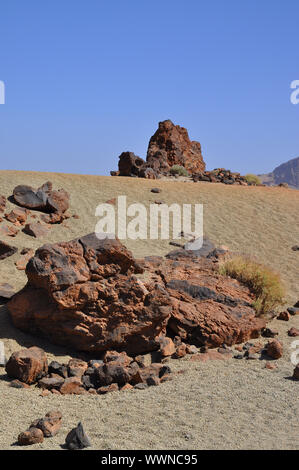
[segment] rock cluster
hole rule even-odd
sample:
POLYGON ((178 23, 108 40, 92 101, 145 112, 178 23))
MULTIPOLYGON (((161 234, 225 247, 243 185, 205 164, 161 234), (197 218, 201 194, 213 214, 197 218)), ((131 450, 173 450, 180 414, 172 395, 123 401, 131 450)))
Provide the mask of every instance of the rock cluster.
POLYGON ((202 156, 200 143, 195 141, 190 141, 187 130, 179 125, 174 125, 171 120, 166 120, 159 123, 159 127, 155 133, 150 139, 148 147, 146 161, 131 152, 123 152, 119 158, 119 170, 110 172, 112 176, 132 176, 150 179, 155 179, 163 175, 168 175, 172 166, 177 165, 183 166, 190 175, 196 172, 202 172, 205 168, 205 164, 202 156))
POLYGON ((245 176, 241 176, 240 173, 230 171, 223 168, 218 168, 211 171, 195 172, 191 175, 194 182, 204 181, 208 182, 217 183, 223 183, 229 185, 237 184, 246 186, 251 184, 246 180, 245 176))
POLYGON ((18 437, 18 445, 31 445, 43 442, 45 436, 47 438, 55 436, 61 428, 62 420, 62 415, 60 411, 55 410, 47 413, 44 418, 38 419, 32 422, 27 431, 20 433, 18 437))
POLYGON ((162 336, 179 336, 184 342, 200 346, 217 347, 225 343, 229 345, 240 343, 259 336, 262 329, 266 326, 264 320, 256 317, 252 305, 253 297, 249 290, 234 280, 219 274, 217 270, 217 259, 213 256, 214 250, 205 257, 197 257, 195 252, 181 251, 178 256, 173 255, 170 260, 160 257, 148 257, 143 260, 136 261, 131 253, 116 239, 99 240, 94 233, 69 242, 41 246, 26 265, 28 284, 7 303, 15 327, 29 332, 46 336, 53 342, 91 353, 100 353, 110 350, 126 351, 128 355, 136 355, 158 350, 162 336))
POLYGON ((16 186, 13 191, 13 196, 14 200, 19 206, 30 209, 51 213, 63 213, 69 208, 69 194, 64 189, 54 190, 52 184, 49 180, 36 190, 30 186, 24 185, 16 186))
MULTIPOLYGON (((45 354, 41 349, 33 347, 13 353, 6 365, 6 371, 9 377, 14 379, 10 384, 17 388, 28 388, 28 385, 37 384, 42 391, 43 396, 50 392, 63 395, 71 394, 80 395, 88 392, 102 394, 114 391, 131 389, 135 386, 144 388, 153 385, 158 385, 169 378, 171 369, 160 362, 154 362, 143 356, 130 357, 124 352, 106 351, 101 359, 86 361, 74 358, 65 365, 53 360, 49 365, 45 354)), ((176 354, 182 346, 181 342, 176 346, 168 339, 173 345, 172 351, 165 351, 162 346, 158 357, 162 359, 168 356, 176 354)))

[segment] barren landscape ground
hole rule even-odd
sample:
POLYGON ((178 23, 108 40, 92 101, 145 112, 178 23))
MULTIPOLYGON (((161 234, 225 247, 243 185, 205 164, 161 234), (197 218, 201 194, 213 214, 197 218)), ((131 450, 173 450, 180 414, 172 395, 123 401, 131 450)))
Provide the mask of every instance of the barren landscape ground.
MULTIPOLYGON (((63 413, 63 427, 57 436, 29 449, 59 449, 68 431, 81 420, 95 449, 298 449, 298 384, 290 379, 294 367, 290 361, 292 339, 287 336, 288 329, 299 324, 298 315, 288 322, 273 320, 270 325, 279 329, 285 355, 277 361, 278 368, 272 371, 265 368, 265 360, 248 361, 244 360, 213 361, 203 364, 190 361, 190 356, 182 360, 170 360, 170 366, 175 371, 182 371, 169 382, 141 391, 116 392, 103 396, 55 396, 41 397, 39 389, 17 390, 9 387, 5 377, 5 370, 0 367, 0 449, 18 449, 14 444, 18 436, 34 419, 57 407, 63 413)), ((47 239, 35 239, 21 232, 15 238, 5 237, 1 238, 18 248, 31 247, 35 249, 45 243, 69 240, 93 231, 96 223, 95 211, 96 205, 125 194, 129 203, 140 202, 147 206, 158 199, 166 203, 202 203, 204 207, 204 232, 216 245, 225 244, 232 250, 253 256, 280 273, 287 289, 287 305, 291 307, 299 298, 299 275, 298 264, 299 252, 292 251, 291 247, 299 243, 299 225, 298 221, 299 191, 284 188, 229 186, 223 184, 197 183, 178 181, 148 180, 133 178, 8 171, 0 171, 0 194, 10 196, 14 187, 20 183, 37 187, 51 179, 55 189, 62 187, 71 194, 70 214, 79 214, 79 219, 71 218, 61 225, 53 225, 47 239), (149 192, 152 187, 162 188, 159 194, 149 192)), ((0 340, 4 341, 7 356, 21 347, 35 345, 45 348, 50 360, 55 357, 60 361, 78 354, 16 330, 11 323, 6 309, 4 305, 0 309, 0 340)), ((167 240, 129 240, 124 242, 133 252, 136 257, 167 254, 172 248, 167 240)), ((8 282, 18 290, 27 282, 25 273, 16 269, 14 263, 19 257, 18 253, 0 262, 1 282, 8 282)), ((8 209, 14 206, 8 201, 8 209)))

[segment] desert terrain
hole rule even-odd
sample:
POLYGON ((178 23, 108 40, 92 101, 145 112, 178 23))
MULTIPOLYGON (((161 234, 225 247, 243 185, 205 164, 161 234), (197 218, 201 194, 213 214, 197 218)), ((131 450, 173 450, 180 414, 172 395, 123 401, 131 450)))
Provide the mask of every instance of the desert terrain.
MULTIPOLYGON (((263 360, 250 361, 231 359, 227 361, 191 362, 189 356, 181 360, 170 360, 169 365, 175 373, 172 381, 140 391, 136 390, 111 393, 104 396, 55 396, 40 397, 40 389, 20 390, 11 388, 5 378, 5 369, 0 367, 0 401, 2 411, 0 417, 0 449, 19 449, 14 444, 19 434, 37 417, 42 416, 51 409, 59 409, 63 415, 63 426, 59 434, 29 449, 59 449, 68 431, 81 420, 95 449, 298 449, 298 384, 290 379, 294 367, 290 361, 292 339, 286 333, 293 326, 299 327, 299 318, 295 315, 288 322, 273 320, 270 326, 279 330, 279 336, 284 346, 284 356, 277 361, 278 369, 268 371, 263 360)), ((70 193, 70 215, 77 214, 79 218, 69 218, 63 224, 53 225, 47 239, 36 239, 20 231, 15 238, 1 237, 4 241, 19 248, 37 248, 43 244, 70 240, 94 231, 97 220, 95 213, 96 205, 126 194, 128 204, 139 202, 147 207, 157 199, 167 203, 204 204, 204 233, 217 245, 225 245, 234 251, 252 256, 279 272, 286 287, 286 306, 290 306, 299 300, 298 265, 299 252, 295 252, 290 248, 299 243, 299 226, 298 221, 299 191, 285 188, 241 186, 173 180, 148 180, 135 178, 12 171, 0 171, 0 193, 9 198, 15 185, 25 184, 37 187, 50 179, 55 188, 63 188, 70 193), (154 187, 161 188, 161 193, 155 194, 150 191, 154 187)), ((7 356, 19 348, 35 345, 42 347, 47 353, 50 360, 55 358, 61 362, 71 356, 85 357, 80 354, 51 344, 44 340, 19 331, 12 325, 5 304, 0 309, 0 339, 4 342, 7 356)), ((173 249, 167 240, 125 240, 124 243, 138 259, 148 255, 164 255, 173 249)), ((1 282, 9 282, 17 291, 26 284, 26 272, 17 270, 14 263, 21 256, 18 253, 0 262, 1 282)), ((7 212, 15 205, 7 202, 7 212)))

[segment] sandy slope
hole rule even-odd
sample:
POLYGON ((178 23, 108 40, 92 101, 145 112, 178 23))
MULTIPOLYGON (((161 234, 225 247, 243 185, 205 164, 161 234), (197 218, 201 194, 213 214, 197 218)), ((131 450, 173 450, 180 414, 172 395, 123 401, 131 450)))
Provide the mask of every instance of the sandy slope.
MULTIPOLYGON (((284 358, 278 361, 279 368, 273 372, 264 368, 264 361, 245 361, 211 362, 207 364, 192 363, 188 360, 171 361, 171 368, 185 372, 175 376, 173 381, 145 391, 115 393, 105 397, 93 396, 40 397, 38 390, 22 391, 9 388, 6 380, 0 380, 0 449, 10 448, 19 432, 25 429, 33 419, 56 407, 62 411, 64 418, 63 428, 58 436, 32 448, 53 449, 60 447, 68 430, 82 420, 96 449, 125 448, 179 449, 240 448, 298 448, 298 384, 289 379, 293 368, 290 362, 290 339, 285 332, 292 326, 299 326, 298 316, 289 322, 274 321, 272 326, 279 327, 285 348, 284 358)), ((0 171, 0 194, 10 195, 14 186, 22 183, 37 186, 50 179, 56 187, 64 187, 71 195, 70 213, 79 215, 80 219, 71 218, 62 226, 53 226, 47 240, 36 240, 21 232, 14 238, 5 240, 19 247, 37 247, 46 242, 68 240, 93 231, 97 220, 94 215, 96 205, 120 195, 127 195, 128 203, 141 202, 148 206, 151 201, 160 200, 169 203, 204 203, 204 231, 215 243, 228 245, 231 249, 254 255, 280 272, 286 284, 289 304, 299 299, 298 270, 298 253, 291 250, 292 246, 299 243, 299 229, 298 218, 299 192, 281 188, 257 188, 171 181, 150 181, 126 178, 0 171), (150 193, 151 187, 160 187, 163 191, 158 194, 150 193)), ((37 344, 46 350, 50 359, 55 357, 62 361, 70 352, 16 330, 11 324, 5 307, 0 307, 0 339, 5 341, 7 354, 23 346, 37 344)), ((171 249, 167 241, 138 241, 125 242, 138 258, 150 254, 164 254, 171 249)), ((17 255, 0 262, 1 282, 9 282, 18 289, 26 283, 26 275, 14 267, 17 255)), ((4 370, 0 368, 0 373, 4 377, 4 370)))

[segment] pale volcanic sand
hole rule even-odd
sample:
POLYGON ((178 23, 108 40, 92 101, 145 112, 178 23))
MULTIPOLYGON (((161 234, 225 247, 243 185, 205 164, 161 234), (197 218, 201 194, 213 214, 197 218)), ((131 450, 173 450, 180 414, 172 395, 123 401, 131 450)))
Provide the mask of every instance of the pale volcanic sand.
MULTIPOLYGON (((63 426, 59 434, 29 449, 59 449, 68 431, 81 420, 95 449, 298 449, 298 383, 290 379, 294 366, 290 363, 291 344, 296 338, 287 337, 287 330, 292 326, 299 327, 298 316, 287 322, 275 320, 270 325, 279 329, 285 356, 277 361, 278 369, 271 371, 264 368, 265 361, 228 360, 205 363, 192 363, 189 358, 169 361, 173 371, 183 370, 170 382, 142 391, 117 392, 104 396, 59 396, 39 397, 39 389, 19 390, 8 387, 4 369, 0 367, 0 401, 1 405, 0 424, 0 449, 20 449, 14 443, 19 432, 23 431, 35 418, 43 416, 47 411, 57 408, 63 412, 63 426)), ((172 181, 152 181, 128 178, 6 171, 0 171, 0 194, 11 195, 13 187, 19 184, 28 184, 36 187, 50 179, 56 188, 64 187, 71 195, 70 213, 79 215, 80 219, 71 218, 65 222, 66 226, 54 225, 46 239, 37 240, 21 232, 15 238, 5 237, 6 241, 20 248, 31 247, 35 249, 44 243, 69 240, 93 231, 97 220, 94 216, 96 206, 119 195, 127 195, 128 203, 141 202, 147 205, 157 199, 169 203, 204 203, 204 231, 215 243, 228 245, 231 249, 255 256, 281 273, 286 285, 289 306, 299 299, 298 272, 299 253, 291 250, 292 246, 299 243, 298 209, 299 205, 299 192, 282 188, 258 188, 172 181), (160 187, 163 191, 158 194, 150 193, 151 187, 160 187)), ((0 340, 4 340, 7 356, 24 346, 37 345, 46 349, 49 359, 66 360, 72 352, 17 330, 12 326, 5 307, 0 307, 0 340)), ((0 262, 1 282, 9 282, 18 290, 27 282, 24 272, 16 270, 14 263, 20 255, 16 254, 0 262)), ((137 257, 165 254, 172 249, 166 241, 139 241, 125 242, 137 257)))

